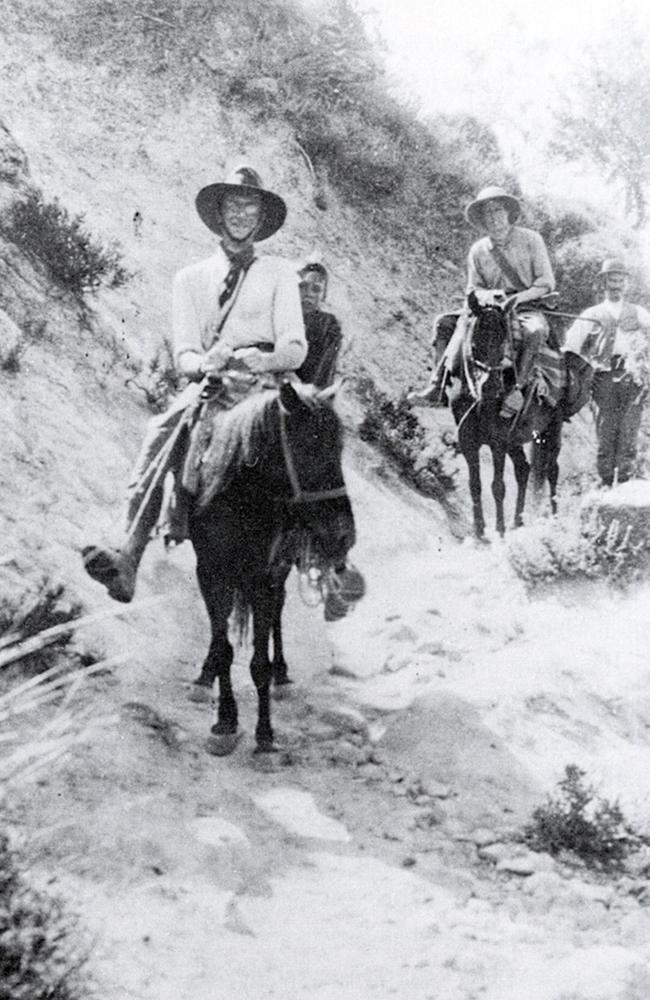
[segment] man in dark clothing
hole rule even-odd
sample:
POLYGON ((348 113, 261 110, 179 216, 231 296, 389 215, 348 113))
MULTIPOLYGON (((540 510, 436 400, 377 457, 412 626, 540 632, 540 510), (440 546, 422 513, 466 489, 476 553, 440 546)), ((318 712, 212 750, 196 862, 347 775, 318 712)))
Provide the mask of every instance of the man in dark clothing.
POLYGON ((338 357, 342 342, 342 335, 339 322, 334 315, 321 309, 327 293, 328 273, 324 265, 319 261, 307 261, 299 269, 299 287, 308 351, 306 358, 297 373, 301 381, 312 384, 318 388, 328 387, 334 380, 338 357))

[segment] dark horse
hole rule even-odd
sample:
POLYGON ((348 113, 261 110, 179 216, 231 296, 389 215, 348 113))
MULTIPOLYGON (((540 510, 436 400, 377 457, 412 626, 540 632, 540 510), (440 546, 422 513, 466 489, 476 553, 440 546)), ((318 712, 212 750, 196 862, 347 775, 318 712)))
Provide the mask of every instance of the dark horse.
POLYGON ((233 609, 252 616, 253 653, 249 669, 258 694, 257 751, 274 750, 270 711, 270 689, 274 668, 278 681, 286 678, 278 624, 287 573, 305 545, 322 566, 341 569, 355 540, 354 521, 342 474, 342 426, 328 399, 329 393, 283 383, 280 389, 244 401, 232 411, 229 448, 221 449, 227 468, 220 468, 218 491, 206 484, 190 516, 190 537, 196 553, 198 581, 211 623, 211 644, 195 686, 209 690, 217 677, 219 682, 218 713, 207 748, 218 756, 232 752, 238 739, 238 714, 230 674, 234 651, 228 637, 228 621, 233 609), (274 637, 274 658, 268 656, 271 632, 274 637))
POLYGON ((514 522, 515 528, 522 525, 529 474, 532 466, 535 487, 538 492, 546 480, 549 484, 552 510, 556 510, 556 489, 559 470, 558 459, 561 443, 563 412, 560 406, 554 407, 536 398, 531 389, 526 393, 524 407, 519 415, 508 419, 499 415, 509 387, 502 363, 508 335, 508 315, 501 305, 480 305, 472 293, 467 302, 474 317, 463 352, 463 367, 460 390, 450 404, 457 428, 459 446, 468 465, 475 535, 480 539, 484 538, 485 522, 482 507, 479 451, 482 445, 487 445, 492 452, 493 470, 492 491, 496 508, 496 530, 502 536, 505 532, 504 507, 505 492, 504 471, 506 455, 512 459, 517 487, 514 522), (523 444, 533 441, 531 466, 526 457, 523 444))

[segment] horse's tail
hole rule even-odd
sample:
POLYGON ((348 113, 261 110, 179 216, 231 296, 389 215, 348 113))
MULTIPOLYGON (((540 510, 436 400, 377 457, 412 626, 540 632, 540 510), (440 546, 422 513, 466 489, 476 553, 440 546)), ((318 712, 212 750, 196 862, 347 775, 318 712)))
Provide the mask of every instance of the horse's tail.
POLYGON ((231 624, 236 642, 239 646, 247 640, 249 633, 252 617, 250 604, 245 597, 243 592, 238 588, 236 588, 233 597, 233 609, 231 615, 231 624))

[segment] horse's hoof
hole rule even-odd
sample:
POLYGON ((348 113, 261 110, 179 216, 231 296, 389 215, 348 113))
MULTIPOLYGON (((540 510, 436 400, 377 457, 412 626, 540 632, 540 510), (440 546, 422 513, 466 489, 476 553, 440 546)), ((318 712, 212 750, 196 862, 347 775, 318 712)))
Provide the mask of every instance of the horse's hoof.
POLYGON ((292 679, 285 673, 273 676, 273 683, 276 687, 290 685, 294 683, 292 679))
POLYGON ((257 739, 254 754, 273 754, 279 752, 279 747, 274 742, 273 737, 269 738, 257 739))
POLYGON ((276 702, 290 697, 292 690, 293 682, 289 677, 285 676, 280 679, 274 679, 272 688, 271 689, 271 696, 276 702))
POLYGON ((191 686, 188 692, 188 700, 194 703, 204 704, 210 702, 212 698, 212 687, 194 682, 191 686))
POLYGON ((212 755, 221 757, 231 755, 242 737, 242 733, 238 732, 230 733, 219 733, 211 732, 206 743, 206 751, 212 755))

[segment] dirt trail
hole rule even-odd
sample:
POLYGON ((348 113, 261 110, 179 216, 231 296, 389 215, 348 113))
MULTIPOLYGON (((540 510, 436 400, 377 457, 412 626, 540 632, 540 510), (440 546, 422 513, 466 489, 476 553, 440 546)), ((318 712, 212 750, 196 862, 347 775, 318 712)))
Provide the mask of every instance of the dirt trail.
MULTIPOLYGON (((190 552, 180 549, 167 558, 155 542, 146 558, 139 596, 160 593, 161 605, 134 610, 127 625, 114 624, 103 640, 130 652, 127 664, 93 682, 89 697, 116 721, 41 780, 14 808, 13 823, 26 837, 35 870, 55 880, 96 937, 91 961, 105 1000, 207 1000, 233 994, 252 1000, 324 998, 426 1000, 511 1000, 524 994, 536 1000, 639 1000, 647 995, 649 914, 643 903, 645 877, 604 882, 521 849, 507 839, 539 800, 549 770, 566 762, 551 740, 588 741, 593 761, 596 738, 611 741, 615 724, 602 711, 608 700, 592 670, 592 694, 578 702, 579 682, 555 692, 548 661, 531 672, 531 651, 544 655, 537 634, 545 612, 526 600, 498 545, 478 550, 438 534, 433 510, 349 471, 361 536, 355 555, 368 577, 369 595, 347 621, 325 627, 318 608, 305 608, 293 584, 287 607, 287 653, 296 684, 273 708, 282 750, 269 758, 252 755, 255 699, 242 649, 234 667, 245 738, 229 759, 214 759, 204 749, 211 711, 186 700, 187 685, 205 648, 206 624, 193 580, 190 552), (496 578, 513 600, 505 612, 492 587, 496 578)), ((637 688, 645 667, 619 677, 619 693, 637 688)), ((597 596, 577 613, 603 615, 597 596)), ((643 599, 628 618, 642 624, 643 599)))

